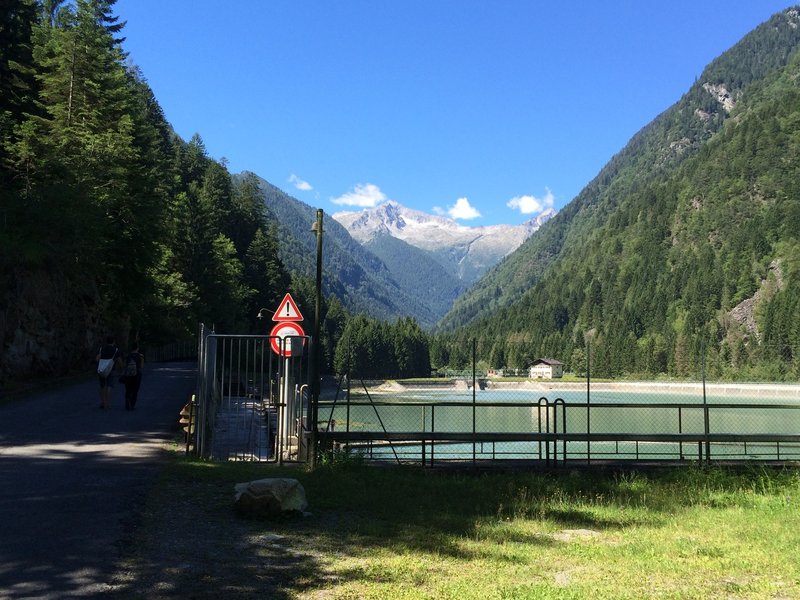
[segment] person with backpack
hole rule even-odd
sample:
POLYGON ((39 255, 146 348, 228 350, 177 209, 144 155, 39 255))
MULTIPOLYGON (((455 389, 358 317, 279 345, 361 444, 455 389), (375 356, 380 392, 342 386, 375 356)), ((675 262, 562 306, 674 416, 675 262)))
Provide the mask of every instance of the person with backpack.
POLYGON ((113 386, 113 368, 121 361, 121 354, 118 347, 115 344, 114 336, 108 335, 106 342, 99 350, 96 359, 98 366, 97 370, 100 387, 100 408, 105 409, 109 407, 113 386))
POLYGON ((126 358, 125 370, 122 379, 125 385, 125 406, 126 410, 134 410, 137 400, 142 378, 142 372, 144 364, 144 357, 139 351, 139 343, 134 343, 126 358))

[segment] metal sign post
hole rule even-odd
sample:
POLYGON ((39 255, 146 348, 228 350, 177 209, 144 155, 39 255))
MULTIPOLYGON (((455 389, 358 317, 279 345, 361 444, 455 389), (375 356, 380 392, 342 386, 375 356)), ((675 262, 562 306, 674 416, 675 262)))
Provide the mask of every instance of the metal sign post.
MULTIPOLYGON (((293 421, 296 411, 295 385, 292 367, 292 359, 302 357, 305 332, 299 322, 304 319, 291 295, 287 293, 279 305, 273 316, 274 325, 270 333, 270 344, 272 351, 284 358, 284 369, 283 380, 280 386, 280 405, 283 411, 282 417, 278 419, 279 425, 279 438, 282 450, 280 460, 291 455, 295 449, 293 441, 294 435, 293 421)), ((298 437, 296 450, 299 455, 300 441, 298 437)), ((294 432, 301 436, 303 432, 294 432)))

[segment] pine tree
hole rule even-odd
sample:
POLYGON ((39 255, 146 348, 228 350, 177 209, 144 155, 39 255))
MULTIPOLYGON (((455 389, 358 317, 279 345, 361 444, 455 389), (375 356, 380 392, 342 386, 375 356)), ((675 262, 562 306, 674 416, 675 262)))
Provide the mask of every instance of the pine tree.
POLYGON ((322 372, 326 372, 335 373, 335 351, 338 341, 341 337, 348 321, 349 315, 340 300, 334 296, 325 299, 324 306, 325 315, 323 323, 320 342, 323 346, 321 365, 320 367, 322 372))
POLYGON ((277 245, 277 231, 271 231, 266 214, 263 194, 260 189, 258 179, 253 173, 248 173, 234 184, 228 220, 223 223, 223 231, 233 240, 242 259, 247 249, 252 242, 257 230, 270 231, 270 235, 275 236, 277 245))
POLYGON ((24 245, 29 208, 23 200, 24 185, 20 185, 24 175, 24 162, 14 155, 20 129, 25 113, 35 113, 35 71, 32 48, 32 28, 36 21, 36 9, 32 0, 7 0, 0 8, 0 265, 8 265, 24 245))
POLYGON ((290 278, 279 257, 276 230, 273 226, 267 233, 258 228, 246 252, 244 263, 244 283, 252 291, 247 310, 251 326, 256 330, 264 325, 256 320, 260 309, 276 307, 285 293, 289 288, 290 278))

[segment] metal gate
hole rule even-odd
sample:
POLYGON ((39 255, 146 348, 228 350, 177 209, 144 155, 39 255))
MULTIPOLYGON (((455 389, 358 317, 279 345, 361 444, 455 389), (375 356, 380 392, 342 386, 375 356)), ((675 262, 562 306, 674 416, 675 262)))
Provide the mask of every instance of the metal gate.
POLYGON ((201 325, 198 364, 196 420, 194 447, 200 457, 218 460, 243 460, 281 463, 308 460, 310 436, 307 425, 310 412, 309 361, 312 340, 307 336, 277 338, 263 335, 217 335, 201 325))

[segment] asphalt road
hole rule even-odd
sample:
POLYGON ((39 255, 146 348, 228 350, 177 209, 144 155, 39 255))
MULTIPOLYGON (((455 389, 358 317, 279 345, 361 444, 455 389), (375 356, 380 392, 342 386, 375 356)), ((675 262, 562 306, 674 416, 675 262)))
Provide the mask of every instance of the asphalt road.
POLYGON ((136 410, 127 412, 124 407, 124 385, 115 384, 111 409, 100 410, 97 379, 45 392, 0 407, 0 599, 102 598, 108 595, 116 561, 134 524, 136 513, 157 476, 165 454, 165 442, 175 438, 179 410, 189 399, 195 384, 195 364, 165 363, 146 365, 136 410))

